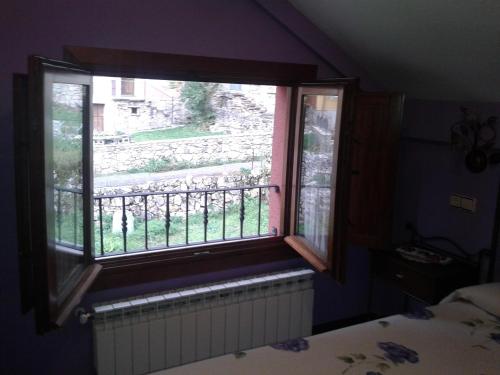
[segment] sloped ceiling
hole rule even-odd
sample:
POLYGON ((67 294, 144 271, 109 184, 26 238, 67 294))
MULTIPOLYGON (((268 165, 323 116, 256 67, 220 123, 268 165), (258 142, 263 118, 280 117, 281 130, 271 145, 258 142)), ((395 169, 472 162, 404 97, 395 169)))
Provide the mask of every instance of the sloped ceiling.
POLYGON ((406 92, 409 97, 424 99, 494 102, 500 101, 500 0, 288 0, 297 9, 326 34, 366 70, 373 79, 389 90, 406 92))

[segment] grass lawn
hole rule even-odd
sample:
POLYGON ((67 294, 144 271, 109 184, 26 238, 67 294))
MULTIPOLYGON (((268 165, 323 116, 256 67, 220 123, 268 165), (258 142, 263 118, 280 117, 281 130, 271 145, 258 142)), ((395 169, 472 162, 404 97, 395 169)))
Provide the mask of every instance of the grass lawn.
MULTIPOLYGON (((76 214, 64 214, 61 218, 61 240, 69 244, 74 244, 76 238, 76 243, 80 245, 83 243, 83 233, 82 229, 83 223, 81 211, 76 214), (76 226, 76 234, 74 230, 76 226)), ((103 231, 104 255, 115 255, 123 253, 123 233, 112 233, 112 215, 103 215, 103 231)), ((243 237, 257 236, 258 232, 258 198, 245 197, 245 219, 243 223, 243 237)), ((143 217, 134 217, 134 231, 127 233, 127 252, 145 250, 145 223, 143 217)), ((149 219, 148 224, 148 248, 166 247, 166 231, 164 219, 149 219)), ((226 205, 225 228, 225 239, 240 238, 240 208, 239 204, 226 205)), ((181 216, 172 216, 169 231, 169 246, 186 246, 186 222, 185 215, 181 216)), ((188 244, 204 242, 203 213, 191 213, 188 217, 188 244)), ((212 212, 209 208, 207 228, 207 241, 223 240, 222 212, 212 212)), ((269 207, 267 202, 263 200, 261 208, 260 234, 268 234, 269 212, 269 207)), ((101 251, 99 220, 96 216, 94 223, 95 255, 100 257, 101 251)), ((59 239, 59 226, 56 220, 55 227, 56 240, 59 239)))
POLYGON ((155 140, 163 140, 184 138, 199 137, 215 135, 221 135, 225 133, 221 132, 212 132, 205 130, 200 129, 197 127, 190 125, 179 127, 169 129, 161 129, 148 131, 138 132, 131 135, 131 140, 134 142, 139 142, 155 140))
MULTIPOLYGON (((251 162, 252 158, 227 160, 219 159, 211 160, 207 161, 191 162, 184 161, 174 162, 163 157, 159 159, 150 159, 142 168, 130 168, 125 172, 115 173, 123 175, 139 173, 152 173, 167 172, 179 170, 200 168, 205 167, 227 165, 239 163, 251 162)), ((241 173, 251 174, 251 169, 245 168, 240 168, 244 170, 241 173)), ((264 159, 263 157, 255 157, 253 162, 258 162, 264 159)))
MULTIPOLYGON (((105 215, 103 219, 103 238, 105 255, 123 254, 123 235, 119 233, 112 233, 112 215, 105 215)), ((245 219, 243 225, 243 236, 246 237, 258 235, 258 198, 246 198, 245 203, 245 219)), ((165 247, 166 239, 165 221, 158 219, 148 220, 148 248, 165 247)), ((135 217, 135 229, 133 233, 127 233, 127 252, 144 250, 145 240, 145 226, 144 219, 135 217)), ((240 238, 240 220, 239 205, 230 205, 226 209, 225 238, 240 238)), ((185 217, 172 217, 169 232, 169 246, 186 245, 186 224, 185 217)), ((202 213, 193 213, 188 216, 188 240, 190 244, 204 241, 204 226, 202 213)), ((222 240, 222 212, 208 212, 207 241, 222 240)), ((260 230, 261 234, 266 234, 268 229, 269 208, 267 202, 262 201, 260 230)), ((96 255, 101 255, 99 225, 96 221, 95 228, 95 243, 96 255)))

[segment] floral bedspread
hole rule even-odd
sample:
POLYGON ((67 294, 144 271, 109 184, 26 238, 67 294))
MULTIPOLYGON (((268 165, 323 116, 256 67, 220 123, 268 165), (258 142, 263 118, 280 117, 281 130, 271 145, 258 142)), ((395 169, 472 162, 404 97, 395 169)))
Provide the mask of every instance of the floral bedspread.
POLYGON ((385 375, 402 374, 406 375, 419 374, 431 375, 436 374, 491 375, 500 374, 500 318, 489 314, 468 303, 462 302, 453 302, 434 306, 408 315, 397 315, 287 343, 250 350, 241 356, 227 355, 156 373, 159 375, 182 375, 193 374, 216 375, 235 374, 239 375, 272 374, 301 375, 310 374, 385 375))

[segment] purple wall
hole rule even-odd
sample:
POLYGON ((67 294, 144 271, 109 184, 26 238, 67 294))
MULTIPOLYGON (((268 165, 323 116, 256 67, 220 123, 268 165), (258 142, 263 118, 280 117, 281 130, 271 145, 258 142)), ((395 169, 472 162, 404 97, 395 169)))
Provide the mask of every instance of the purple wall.
MULTIPOLYGON (((331 77, 334 73, 314 53, 251 0, 181 0, 137 2, 126 0, 119 2, 60 0, 17 0, 5 4, 0 15, 0 41, 4 47, 0 67, 0 136, 1 196, 3 239, 0 292, 2 320, 0 327, 0 372, 8 374, 88 374, 92 372, 91 326, 79 326, 73 319, 62 329, 42 337, 35 336, 32 315, 20 315, 16 246, 13 171, 11 76, 13 72, 26 72, 27 55, 38 54, 60 59, 63 46, 67 44, 237 58, 318 64, 321 77, 331 77)), ((396 212, 395 239, 402 239, 405 234, 402 226, 407 219, 414 221, 423 233, 448 235, 467 247, 475 250, 489 245, 496 190, 499 182, 499 167, 477 176, 469 174, 445 146, 402 141, 396 212), (469 194, 479 198, 478 213, 471 215, 451 209, 447 204, 449 192, 469 194)), ((366 249, 351 248, 348 254, 347 284, 340 286, 322 274, 316 276, 315 324, 357 315, 366 312, 368 285, 368 262, 366 249)), ((436 140, 446 140, 449 126, 458 116, 458 103, 414 101, 407 101, 404 135, 436 140)), ((104 291, 89 295, 84 304, 135 294, 304 265, 301 260, 238 269, 128 288, 104 291)), ((271 7, 275 17, 282 20, 296 19, 295 11, 284 2, 279 0, 262 3, 275 3, 271 7)), ((336 55, 344 65, 348 59, 319 36, 313 48, 324 50, 320 54, 334 60, 336 55)), ((293 31, 314 39, 313 29, 306 23, 294 23, 293 31)), ((487 115, 500 112, 499 104, 484 104, 478 107, 487 115)))
MULTIPOLYGON (((497 193, 500 182, 500 166, 492 167, 480 174, 473 174, 465 168, 463 154, 452 152, 449 142, 449 134, 450 126, 460 119, 459 107, 463 105, 486 116, 495 115, 500 116, 500 103, 462 103, 446 101, 431 101, 408 99, 405 104, 394 207, 393 242, 398 244, 409 240, 409 232, 404 229, 407 221, 411 221, 424 236, 444 236, 454 240, 468 251, 475 252, 481 249, 490 247, 493 229, 497 193), (449 197, 451 193, 470 195, 478 199, 476 213, 469 213, 449 206, 449 197)), ((372 311, 382 316, 401 312, 407 301, 410 309, 416 301, 406 300, 400 290, 380 280, 376 280, 373 285, 372 311)), ((500 280, 500 260, 497 260, 496 279, 500 280)))
MULTIPOLYGON (((84 2, 72 0, 18 0, 4 3, 0 15, 0 42, 3 47, 0 68, 0 165, 2 175, 0 179, 3 235, 0 293, 2 321, 0 328, 0 374, 88 374, 92 372, 91 326, 79 326, 73 318, 65 328, 42 337, 35 336, 32 315, 22 316, 19 309, 19 297, 16 245, 12 127, 12 72, 27 72, 27 55, 36 54, 54 58, 62 57, 62 45, 78 45, 261 60, 318 64, 321 77, 331 77, 334 73, 309 49, 251 0, 214 0, 210 1, 182 0, 135 2, 128 0, 113 2, 90 0, 84 2)), ((348 283, 341 287, 322 275, 317 277, 315 324, 364 313, 368 280, 367 270, 368 264, 366 250, 354 248, 349 253, 348 283)), ((129 288, 96 293, 88 297, 85 303, 172 287, 176 287, 303 265, 301 260, 245 268, 129 288)), ((332 49, 331 42, 314 48, 332 49)), ((280 8, 289 6, 284 2, 277 0, 280 8)), ((287 9, 288 16, 295 10, 287 9)), ((294 32, 300 32, 300 27, 295 27, 294 32)))
MULTIPOLYGON (((318 57, 334 66, 334 70, 340 72, 343 76, 352 77, 362 77, 360 85, 363 90, 372 91, 380 90, 384 87, 378 82, 374 81, 374 77, 369 77, 365 70, 356 62, 342 51, 327 35, 322 32, 299 12, 286 1, 278 0, 254 0, 261 6, 280 23, 289 30, 291 34, 318 57)), ((326 73, 321 75, 324 79, 335 78, 335 75, 326 73)))
MULTIPOLYGON (((405 240, 408 233, 404 229, 405 221, 412 221, 424 236, 438 235, 452 238, 467 250, 473 252, 490 247, 493 229, 497 193, 500 181, 500 165, 494 166, 479 174, 473 174, 465 168, 463 154, 452 152, 449 142, 449 134, 450 126, 460 119, 459 107, 462 105, 480 113, 485 117, 492 115, 500 116, 500 103, 468 103, 408 100, 405 108, 404 121, 400 151, 397 193, 395 200, 395 213, 394 236, 396 241, 405 240), (471 213, 449 206, 449 197, 452 192, 477 197, 477 212, 471 213), (412 137, 425 140, 421 143, 404 137, 412 137), (447 143, 425 142, 426 141, 442 141, 447 143)), ((500 265, 497 261, 496 274, 500 279, 500 265)))

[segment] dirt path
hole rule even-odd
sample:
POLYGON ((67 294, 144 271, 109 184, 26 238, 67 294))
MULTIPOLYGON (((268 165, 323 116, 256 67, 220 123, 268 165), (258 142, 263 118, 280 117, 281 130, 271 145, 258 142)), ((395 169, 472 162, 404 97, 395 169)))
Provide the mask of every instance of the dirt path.
MULTIPOLYGON (((109 187, 128 186, 132 185, 143 184, 149 182, 155 182, 167 179, 182 178, 187 175, 196 176, 220 176, 231 173, 239 172, 241 168, 246 168, 251 169, 253 163, 249 162, 237 163, 222 165, 172 171, 168 172, 152 173, 139 173, 118 175, 102 176, 94 178, 94 188, 109 187)), ((261 163, 254 163, 254 166, 257 166, 261 163)))

